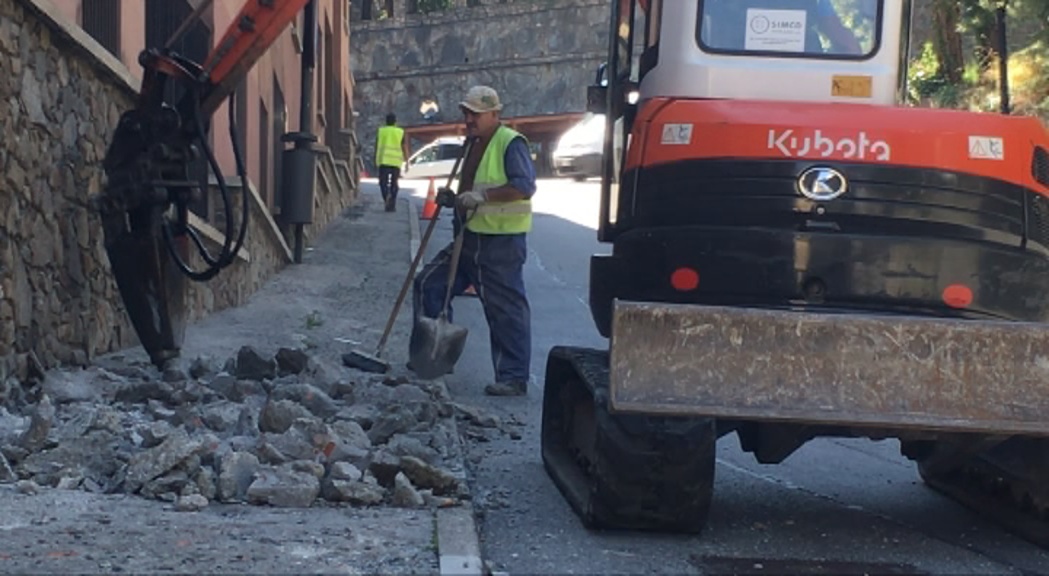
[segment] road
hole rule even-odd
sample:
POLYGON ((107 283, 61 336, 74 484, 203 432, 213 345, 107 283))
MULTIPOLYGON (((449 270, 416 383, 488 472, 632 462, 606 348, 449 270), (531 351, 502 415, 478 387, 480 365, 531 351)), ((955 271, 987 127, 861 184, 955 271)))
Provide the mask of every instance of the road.
MULTIPOLYGON (((486 407, 507 422, 517 422, 519 434, 492 434, 471 444, 471 469, 480 512, 483 552, 495 570, 512 574, 561 573, 699 574, 708 573, 845 573, 1016 574, 1049 573, 1049 554, 996 528, 923 485, 912 463, 899 454, 898 442, 828 439, 813 441, 779 465, 762 465, 740 449, 734 434, 719 440, 714 498, 708 527, 700 537, 590 532, 583 528, 544 471, 539 446, 543 370, 548 349, 557 344, 604 346, 587 308, 588 256, 608 249, 595 240, 598 183, 542 180, 535 202, 535 226, 530 238, 526 280, 533 311, 533 385, 527 398, 488 398, 481 390, 492 377, 486 327, 477 299, 457 299, 456 321, 470 328, 469 345, 448 384, 453 395, 464 402, 486 407)), ((451 237, 447 224, 442 221, 430 252, 451 237)), ((421 208, 426 182, 406 182, 421 208)))

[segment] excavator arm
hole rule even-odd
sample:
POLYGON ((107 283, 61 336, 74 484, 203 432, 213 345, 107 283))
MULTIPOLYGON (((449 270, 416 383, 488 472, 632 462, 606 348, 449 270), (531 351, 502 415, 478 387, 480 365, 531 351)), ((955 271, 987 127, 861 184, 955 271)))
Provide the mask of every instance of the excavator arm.
POLYGON ((246 170, 235 132, 234 92, 248 72, 310 0, 248 0, 204 62, 195 62, 171 50, 176 39, 211 6, 213 0, 197 0, 194 12, 164 47, 150 47, 138 57, 144 76, 135 106, 121 115, 103 162, 106 179, 104 190, 92 200, 102 222, 108 259, 121 297, 137 336, 155 366, 161 369, 179 355, 185 327, 187 279, 200 282, 211 280, 233 262, 246 236, 249 201, 247 191, 242 192, 240 229, 234 227, 231 195, 208 141, 210 118, 223 102, 229 100, 230 132, 238 175, 245 182, 246 170), (209 184, 209 172, 213 173, 224 202, 225 240, 218 255, 210 253, 190 223, 189 206, 201 197, 209 184), (190 172, 202 157, 210 169, 195 175, 190 172), (203 268, 191 266, 191 248, 196 251, 203 268), (172 102, 172 91, 181 94, 172 102), (180 89, 168 90, 173 83, 180 89))

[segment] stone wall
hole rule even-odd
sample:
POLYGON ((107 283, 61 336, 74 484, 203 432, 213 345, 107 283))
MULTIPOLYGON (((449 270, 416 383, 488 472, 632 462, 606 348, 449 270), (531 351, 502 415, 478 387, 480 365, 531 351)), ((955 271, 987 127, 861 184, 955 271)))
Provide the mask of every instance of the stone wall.
POLYGON ((351 66, 356 80, 354 109, 360 112, 357 124, 366 163, 373 159, 374 133, 389 110, 397 114, 401 126, 425 124, 418 108, 424 99, 433 99, 442 111, 434 122, 453 122, 461 120, 456 104, 470 84, 489 84, 499 91, 504 101, 504 118, 585 111, 585 87, 592 82, 597 66, 604 60, 607 47, 608 0, 565 0, 558 2, 525 2, 463 8, 427 15, 416 14, 385 20, 352 23, 351 66))
MULTIPOLYGON (((0 109, 0 229, 0 377, 24 377, 29 361, 38 362, 46 369, 61 363, 85 363, 95 355, 138 344, 110 273, 99 219, 89 207, 89 197, 102 190, 104 174, 99 166, 120 113, 130 106, 135 92, 130 74, 79 28, 63 20, 48 0, 0 0, 0 109)), ((255 192, 245 254, 215 280, 205 284, 191 283, 189 315, 194 319, 225 307, 239 305, 267 278, 290 261, 292 253, 255 192)), ((354 200, 356 185, 347 175, 318 197, 315 220, 308 233, 314 234, 354 200)), ((212 239, 213 254, 223 237, 220 231, 197 221, 201 234, 212 239)))

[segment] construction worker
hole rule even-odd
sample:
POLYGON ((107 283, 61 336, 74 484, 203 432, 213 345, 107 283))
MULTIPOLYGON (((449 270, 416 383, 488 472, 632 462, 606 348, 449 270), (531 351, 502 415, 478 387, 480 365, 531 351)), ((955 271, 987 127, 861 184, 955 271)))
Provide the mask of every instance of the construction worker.
MULTIPOLYGON (((460 295, 472 284, 482 304, 489 329, 491 353, 495 381, 484 388, 486 394, 494 396, 518 396, 526 394, 530 378, 531 347, 530 308, 522 273, 527 253, 526 236, 532 225, 531 199, 536 189, 535 170, 526 138, 500 122, 501 103, 496 90, 486 86, 471 87, 460 105, 470 143, 468 154, 463 160, 458 194, 443 187, 436 194, 436 203, 455 210, 454 231, 464 230, 462 252, 452 288, 452 297, 460 295)), ((444 304, 452 247, 449 243, 416 277, 414 285, 415 313, 436 319, 444 304)))
POLYGON ((377 130, 375 163, 379 171, 379 184, 386 211, 391 212, 395 211, 396 202, 399 189, 399 179, 403 164, 405 173, 407 173, 407 167, 404 163, 409 154, 408 143, 403 128, 396 126, 396 115, 392 113, 386 115, 386 124, 377 130))

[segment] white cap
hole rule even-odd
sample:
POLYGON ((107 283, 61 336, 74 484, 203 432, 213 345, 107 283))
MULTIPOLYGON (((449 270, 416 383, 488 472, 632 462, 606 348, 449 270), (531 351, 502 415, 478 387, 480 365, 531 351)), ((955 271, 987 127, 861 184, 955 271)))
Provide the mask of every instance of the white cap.
POLYGON ((499 99, 498 93, 492 88, 487 86, 479 85, 469 89, 464 100, 459 105, 476 113, 481 113, 501 110, 502 106, 499 99))

